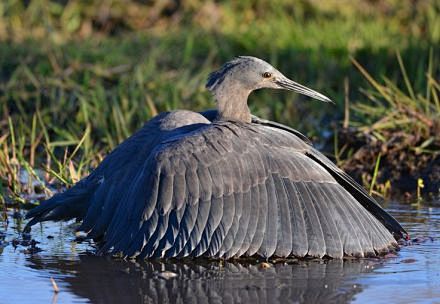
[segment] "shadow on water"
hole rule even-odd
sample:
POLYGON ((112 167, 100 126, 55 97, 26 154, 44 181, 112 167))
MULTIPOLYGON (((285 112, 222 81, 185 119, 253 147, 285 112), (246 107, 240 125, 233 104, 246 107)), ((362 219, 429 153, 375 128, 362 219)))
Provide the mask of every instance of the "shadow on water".
POLYGON ((29 246, 24 246, 16 239, 20 230, 20 221, 10 217, 9 225, 0 221, 0 302, 26 303, 30 302, 75 303, 87 302, 98 303, 253 303, 338 303, 357 302, 366 303, 413 302, 417 301, 432 302, 440 301, 440 241, 440 208, 436 206, 415 206, 390 204, 387 209, 405 226, 414 239, 396 255, 383 259, 304 261, 293 260, 270 264, 268 268, 258 262, 225 262, 201 260, 180 262, 172 261, 163 262, 157 261, 145 262, 123 261, 105 257, 97 257, 87 252, 94 248, 86 242, 76 243, 73 237, 76 224, 45 223, 33 230, 31 237, 37 241, 34 254, 29 252, 29 246), (54 294, 50 280, 52 276, 57 283, 61 292, 54 294))

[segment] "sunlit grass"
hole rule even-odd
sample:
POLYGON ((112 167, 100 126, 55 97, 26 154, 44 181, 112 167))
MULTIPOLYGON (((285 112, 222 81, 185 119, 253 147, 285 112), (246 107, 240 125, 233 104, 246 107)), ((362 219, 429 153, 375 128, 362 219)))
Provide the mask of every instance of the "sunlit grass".
MULTIPOLYGON (((342 118, 345 80, 351 85, 351 100, 361 101, 353 105, 356 120, 351 120, 350 124, 383 140, 387 136, 384 132, 398 122, 408 131, 415 128, 427 136, 425 141, 411 148, 421 153, 431 153, 438 139, 428 129, 435 124, 438 107, 438 72, 434 60, 427 68, 426 63, 430 48, 435 49, 440 40, 437 2, 418 2, 416 6, 396 0, 384 0, 372 5, 369 1, 236 1, 209 2, 196 0, 182 2, 181 7, 160 6, 162 2, 70 1, 65 4, 55 1, 32 1, 26 6, 23 1, 9 0, 0 3, 0 126, 0 199, 9 203, 36 200, 61 188, 70 186, 97 166, 106 154, 158 112, 184 108, 198 111, 214 107, 213 100, 203 86, 208 73, 236 55, 254 55, 268 60, 288 76, 331 97, 337 105, 329 106, 289 93, 265 91, 252 94, 249 104, 254 114, 294 126, 315 139, 321 138, 323 130, 330 129, 330 122, 342 118), (350 55, 362 62, 364 74, 376 90, 366 92, 367 97, 357 94, 357 88, 366 86, 365 80, 350 63, 350 55), (402 58, 391 60, 397 48, 402 58), (380 75, 390 76, 381 82, 380 75), (399 82, 406 84, 403 92, 399 82)), ((342 163, 349 149, 344 147, 338 160, 342 163)))
POLYGON ((417 190, 417 199, 420 200, 423 182, 425 181, 431 186, 429 191, 435 196, 439 190, 434 187, 440 183, 435 172, 440 166, 440 85, 438 81, 438 60, 431 49, 424 69, 425 73, 424 87, 415 88, 411 77, 400 54, 396 52, 396 59, 399 64, 401 76, 399 83, 383 75, 380 79, 376 79, 356 60, 352 58, 352 62, 369 83, 370 87, 361 90, 370 102, 355 103, 351 106, 352 114, 355 118, 350 120, 350 127, 349 136, 356 139, 341 145, 335 140, 336 158, 340 164, 348 170, 359 171, 356 167, 363 167, 362 179, 365 186, 370 186, 370 193, 386 196, 390 189, 399 188, 400 184, 413 180, 412 188, 417 190), (359 142, 363 142, 362 146, 356 148, 352 146, 359 146, 359 142), (380 175, 381 183, 377 182, 380 175))
MULTIPOLYGON (((396 53, 404 83, 404 90, 398 87, 395 82, 384 76, 382 83, 376 80, 353 58, 353 63, 365 77, 374 90, 362 90, 372 103, 359 103, 352 106, 353 110, 364 119, 353 123, 362 132, 371 134, 378 140, 387 142, 396 131, 404 132, 409 135, 420 135, 422 139, 420 145, 409 147, 417 153, 427 153, 438 154, 440 153, 437 149, 440 145, 440 105, 439 101, 440 95, 440 84, 436 78, 438 65, 431 52, 429 58, 426 70, 426 85, 425 89, 418 92, 415 91, 409 78, 400 54, 396 53)), ((401 146, 402 150, 407 147, 401 146)))

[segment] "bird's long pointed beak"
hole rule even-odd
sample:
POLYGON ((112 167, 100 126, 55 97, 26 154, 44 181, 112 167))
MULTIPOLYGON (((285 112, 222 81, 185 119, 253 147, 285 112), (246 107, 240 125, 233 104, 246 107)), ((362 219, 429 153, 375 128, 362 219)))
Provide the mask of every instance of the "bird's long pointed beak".
POLYGON ((296 92, 313 98, 319 100, 326 102, 330 102, 333 103, 333 101, 327 97, 322 94, 304 86, 293 81, 287 78, 282 78, 275 81, 275 83, 281 87, 279 88, 281 88, 296 92))

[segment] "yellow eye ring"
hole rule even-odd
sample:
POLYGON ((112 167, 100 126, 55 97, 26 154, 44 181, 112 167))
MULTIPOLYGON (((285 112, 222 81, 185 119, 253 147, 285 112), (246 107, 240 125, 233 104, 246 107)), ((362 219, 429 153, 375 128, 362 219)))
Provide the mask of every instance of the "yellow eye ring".
POLYGON ((268 72, 265 72, 261 75, 265 78, 271 78, 272 77, 272 73, 268 72))

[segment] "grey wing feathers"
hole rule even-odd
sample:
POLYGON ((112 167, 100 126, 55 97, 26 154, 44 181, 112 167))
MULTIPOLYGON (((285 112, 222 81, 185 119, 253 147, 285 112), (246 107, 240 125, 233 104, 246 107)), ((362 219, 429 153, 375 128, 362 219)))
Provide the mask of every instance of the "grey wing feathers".
POLYGON ((52 220, 53 221, 67 220, 75 218, 82 219, 87 211, 88 207, 88 202, 92 197, 95 192, 94 191, 98 188, 102 181, 100 176, 93 178, 89 178, 87 183, 83 181, 79 182, 66 193, 60 193, 56 194, 51 198, 47 200, 41 205, 31 210, 26 214, 26 218, 32 218, 27 224, 23 231, 29 231, 31 226, 39 222, 52 220))
POLYGON ((314 149, 297 133, 270 123, 246 124, 235 122, 216 122, 208 125, 189 126, 169 134, 156 142, 153 149, 137 156, 130 169, 122 176, 110 178, 95 191, 81 227, 92 237, 101 240, 100 253, 120 253, 124 256, 148 258, 165 257, 207 256, 225 258, 257 254, 264 257, 277 256, 327 256, 340 258, 344 255, 364 256, 387 250, 397 244, 388 229, 397 230, 396 225, 377 204, 371 203, 359 186, 334 167, 327 159, 314 149))
POLYGON ((383 210, 375 200, 366 191, 366 190, 355 181, 348 174, 344 172, 322 154, 312 148, 311 150, 307 151, 306 155, 324 167, 335 179, 344 188, 367 210, 372 214, 398 239, 407 236, 407 233, 404 229, 390 214, 383 210))
POLYGON ((116 211, 118 217, 113 218, 103 234, 103 251, 120 252, 125 256, 157 257, 213 256, 227 258, 243 255, 278 256, 322 256, 341 257, 345 254, 362 256, 385 250, 395 245, 395 241, 383 224, 366 210, 343 186, 339 185, 327 168, 306 156, 311 147, 293 134, 267 126, 244 125, 236 122, 218 122, 172 140, 166 140, 151 153, 134 178, 128 196, 122 196, 116 211))
MULTIPOLYGON (((31 226, 38 222, 50 220, 66 220, 74 218, 82 221, 87 214, 87 218, 83 223, 83 230, 88 231, 94 226, 99 225, 106 227, 114 214, 113 208, 119 201, 119 199, 115 199, 113 195, 108 194, 115 189, 114 185, 119 186, 121 181, 129 179, 128 175, 133 174, 136 170, 139 164, 139 158, 142 158, 160 139, 162 133, 158 131, 161 120, 169 114, 167 113, 162 113, 151 120, 142 128, 122 143, 111 152, 91 174, 66 191, 55 195, 30 211, 26 214, 26 218, 32 218, 24 229, 29 230, 31 226)), ((116 196, 120 195, 120 191, 115 192, 116 196)), ((95 228, 95 232, 99 230, 95 228)))

